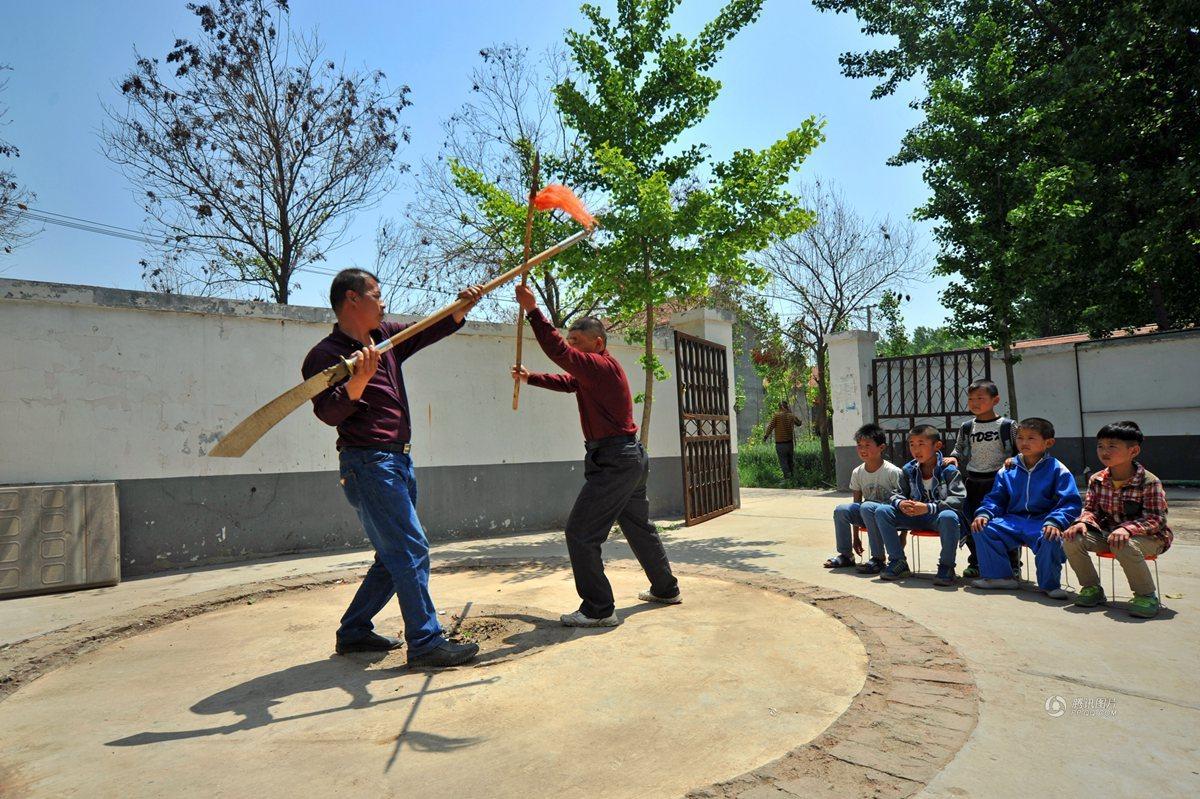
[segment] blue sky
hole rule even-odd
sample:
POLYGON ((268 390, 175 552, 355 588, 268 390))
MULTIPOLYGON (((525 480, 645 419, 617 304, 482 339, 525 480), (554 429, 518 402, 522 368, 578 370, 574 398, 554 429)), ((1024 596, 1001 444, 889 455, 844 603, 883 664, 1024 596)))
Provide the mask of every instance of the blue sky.
MULTIPOLYGON (((128 181, 100 152, 97 135, 103 123, 102 103, 120 103, 116 82, 133 66, 135 48, 144 55, 163 57, 176 36, 194 37, 199 28, 183 0, 124 0, 118 3, 61 0, 36 3, 4 2, 0 15, 0 61, 13 67, 3 100, 11 120, 2 135, 21 149, 21 158, 10 162, 20 180, 36 192, 38 209, 136 229, 142 224, 142 210, 128 181)), ((767 146, 810 114, 825 118, 827 141, 803 164, 799 178, 834 180, 860 214, 905 218, 928 194, 916 167, 889 167, 885 163, 918 115, 906 106, 909 94, 870 101, 871 83, 843 78, 836 60, 840 52, 868 47, 854 16, 819 13, 803 0, 767 0, 761 19, 731 42, 713 74, 723 83, 723 91, 695 135, 719 159, 738 148, 767 146)), ((574 0, 398 2, 292 0, 292 25, 299 29, 317 28, 329 55, 353 66, 382 69, 392 82, 409 84, 414 105, 403 114, 413 138, 400 159, 414 165, 439 147, 441 122, 470 96, 469 73, 482 46, 515 41, 537 51, 562 40, 565 29, 586 27, 574 0)), ((0 276, 142 289, 138 260, 147 254, 142 244, 49 225, 36 240, 0 261, 0 276)), ((411 193, 404 177, 379 206, 356 217, 350 241, 331 254, 326 267, 372 266, 374 225, 381 216, 399 216, 411 193)), ((941 324, 946 312, 935 299, 945 280, 933 279, 911 291, 915 299, 904 308, 909 326, 941 324)), ((692 35, 721 8, 722 0, 685 0, 673 20, 677 31, 692 35)), ((328 279, 308 274, 293 302, 322 305, 328 279)), ((930 262, 935 251, 925 226, 921 229, 930 262)), ((599 3, 610 12, 614 1, 599 3)))

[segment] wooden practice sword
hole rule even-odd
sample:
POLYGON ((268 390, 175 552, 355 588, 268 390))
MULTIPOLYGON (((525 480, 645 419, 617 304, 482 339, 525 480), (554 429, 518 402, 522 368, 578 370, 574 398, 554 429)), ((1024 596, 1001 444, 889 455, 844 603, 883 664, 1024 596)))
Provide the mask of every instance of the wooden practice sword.
MULTIPOLYGON (((357 361, 357 355, 322 371, 267 403, 223 436, 208 455, 212 457, 241 457, 270 429, 312 398, 350 376, 357 361)), ((585 228, 483 285, 483 296, 529 270, 589 237, 595 228, 585 228)), ((446 317, 470 305, 472 300, 460 299, 409 326, 376 346, 377 351, 381 354, 446 317)))

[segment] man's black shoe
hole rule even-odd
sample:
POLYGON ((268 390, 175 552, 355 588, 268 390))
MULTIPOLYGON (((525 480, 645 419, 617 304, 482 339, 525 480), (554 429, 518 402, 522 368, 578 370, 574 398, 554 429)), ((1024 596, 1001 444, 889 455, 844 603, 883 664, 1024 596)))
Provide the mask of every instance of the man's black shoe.
POLYGON ((365 652, 390 651, 403 645, 401 639, 372 632, 367 637, 359 639, 345 641, 341 639, 337 640, 335 650, 337 654, 346 654, 356 652, 365 652))
POLYGON ((479 650, 478 644, 472 643, 462 643, 446 642, 430 651, 417 656, 410 655, 407 662, 410 668, 436 668, 456 666, 464 664, 475 658, 479 650))

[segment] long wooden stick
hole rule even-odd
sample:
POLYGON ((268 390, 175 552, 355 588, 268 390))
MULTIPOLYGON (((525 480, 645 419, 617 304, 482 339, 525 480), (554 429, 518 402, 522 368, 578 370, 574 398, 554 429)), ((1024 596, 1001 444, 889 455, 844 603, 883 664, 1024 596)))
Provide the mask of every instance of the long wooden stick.
MULTIPOLYGON (((539 154, 535 151, 533 155, 532 177, 524 236, 524 247, 523 260, 530 260, 532 231, 535 212, 534 202, 539 186, 540 160, 539 154)), ((518 312, 515 363, 518 374, 514 374, 514 383, 512 405, 514 411, 518 410, 521 381, 519 375, 519 371, 522 364, 523 338, 523 329, 525 317, 524 307, 519 307, 518 312)), ((521 275, 521 286, 527 283, 528 270, 521 275)))
MULTIPOLYGON (((214 457, 240 457, 272 427, 310 399, 349 376, 357 363, 357 353, 353 358, 347 359, 326 369, 277 397, 256 411, 223 436, 218 443, 207 455, 214 457)), ((516 267, 491 280, 482 287, 484 295, 587 238, 594 232, 586 227, 516 267)), ((472 301, 468 299, 459 299, 377 345, 376 350, 383 353, 457 311, 466 309, 472 301)))

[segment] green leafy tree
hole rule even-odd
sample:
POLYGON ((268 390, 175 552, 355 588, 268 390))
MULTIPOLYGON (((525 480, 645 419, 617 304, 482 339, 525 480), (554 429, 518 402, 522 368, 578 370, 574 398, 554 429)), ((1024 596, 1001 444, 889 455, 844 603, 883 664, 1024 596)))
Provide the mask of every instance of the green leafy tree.
POLYGON ((586 157, 570 172, 571 185, 601 194, 608 203, 595 261, 572 276, 606 304, 608 313, 628 323, 638 319, 633 336, 646 346, 642 361, 646 369, 641 430, 642 442, 648 441, 655 381, 667 378, 652 349, 657 307, 669 299, 702 296, 712 282, 762 282, 763 271, 743 256, 766 246, 772 236, 789 236, 811 223, 812 217, 784 187, 799 165, 822 139, 821 124, 811 117, 776 143, 760 151, 738 150, 727 161, 711 162, 704 144, 680 145, 681 137, 705 118, 722 85, 709 75, 726 44, 761 13, 762 0, 732 0, 692 39, 670 32, 670 18, 681 0, 618 0, 615 21, 605 17, 597 6, 586 4, 580 9, 590 24, 589 32, 569 31, 567 41, 578 77, 562 82, 555 93, 566 122, 578 132, 586 157))
POLYGON ((1164 327, 1193 323, 1200 317, 1200 234, 1200 103, 1200 41, 1194 0, 1148 0, 1136 3, 1088 3, 1081 0, 934 0, 920 3, 879 0, 813 0, 821 9, 857 12, 867 33, 891 37, 888 47, 841 56, 845 75, 880 79, 871 96, 884 98, 920 75, 926 93, 912 103, 924 119, 906 135, 893 164, 921 163, 932 196, 917 217, 933 221, 941 249, 937 271, 956 277, 944 296, 959 334, 984 337, 1002 349, 1015 414, 1011 343, 1021 337, 1074 331, 1083 326, 1094 335, 1153 321, 1164 327))

